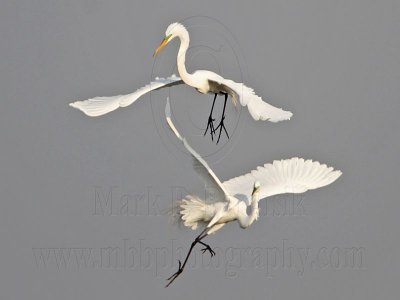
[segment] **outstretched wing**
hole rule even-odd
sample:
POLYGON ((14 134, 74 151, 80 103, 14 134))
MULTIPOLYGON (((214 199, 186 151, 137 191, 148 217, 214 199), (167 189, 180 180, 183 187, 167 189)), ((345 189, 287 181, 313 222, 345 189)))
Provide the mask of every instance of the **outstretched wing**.
POLYGON ((233 99, 234 103, 239 102, 243 106, 247 106, 248 110, 252 117, 256 120, 267 120, 271 122, 277 122, 285 120, 289 120, 293 114, 289 111, 284 111, 283 109, 275 107, 263 101, 262 98, 255 94, 254 90, 251 88, 246 86, 242 83, 237 83, 231 80, 226 79, 214 73, 210 72, 211 74, 209 81, 211 85, 217 86, 220 90, 227 92, 233 99))
POLYGON ((206 161, 190 146, 184 137, 182 137, 174 125, 171 118, 171 113, 169 100, 167 97, 167 102, 165 110, 166 119, 169 126, 174 133, 182 142, 187 150, 191 154, 193 161, 193 167, 197 174, 201 177, 205 184, 207 191, 210 193, 219 201, 229 200, 228 194, 225 188, 219 179, 208 165, 206 161))
POLYGON ((103 115, 115 110, 120 107, 125 107, 130 105, 143 95, 151 91, 183 83, 180 77, 175 76, 177 75, 173 75, 166 78, 162 78, 156 77, 154 81, 130 94, 106 97, 97 97, 90 99, 82 101, 77 101, 69 104, 70 106, 80 110, 89 116, 94 117, 103 115))
POLYGON ((315 161, 294 157, 294 158, 283 160, 276 160, 271 164, 267 164, 254 170, 247 174, 225 181, 223 184, 230 194, 239 198, 243 197, 250 199, 253 186, 255 181, 259 181, 261 185, 260 195, 260 199, 280 194, 289 193, 302 193, 306 191, 322 187, 328 185, 341 176, 342 172, 338 170, 333 171, 333 168, 315 161))

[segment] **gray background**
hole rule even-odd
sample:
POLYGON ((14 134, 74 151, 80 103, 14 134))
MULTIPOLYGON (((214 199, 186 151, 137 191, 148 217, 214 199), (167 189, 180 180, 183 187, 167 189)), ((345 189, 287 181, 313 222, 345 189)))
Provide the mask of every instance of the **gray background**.
POLYGON ((398 295, 399 261, 398 201, 400 60, 400 5, 398 1, 265 1, 261 3, 246 1, 193 1, 184 5, 179 1, 159 1, 149 2, 89 0, 73 1, 3 1, 0 6, 0 87, 1 95, 0 128, 1 153, 0 158, 0 291, 2 299, 172 299, 186 298, 255 299, 394 299, 398 295), (173 190, 202 193, 202 183, 191 169, 188 157, 165 129, 161 111, 170 93, 177 124, 197 150, 205 156, 221 179, 229 179, 271 160, 299 156, 319 160, 343 171, 343 176, 331 186, 296 197, 283 197, 271 200, 258 221, 245 231, 232 223, 207 241, 221 250, 214 260, 222 265, 210 267, 207 253, 203 258, 198 250, 190 268, 168 289, 164 289, 165 279, 176 270, 176 251, 169 246, 186 248, 196 233, 169 223, 168 217, 160 214, 178 196, 173 190), (68 106, 71 101, 95 96, 128 93, 147 83, 151 77, 169 75, 174 66, 178 42, 170 43, 155 61, 150 56, 163 37, 167 25, 191 16, 208 16, 198 19, 206 27, 193 26, 192 45, 198 45, 200 54, 187 60, 189 70, 201 68, 211 69, 237 81, 244 81, 272 104, 291 110, 295 114, 291 121, 277 124, 254 122, 245 110, 228 109, 228 130, 235 133, 217 146, 201 136, 212 99, 183 86, 145 96, 132 106, 99 118, 89 118, 68 106), (122 247, 124 241, 140 253, 135 266, 100 264, 97 258, 86 265, 76 262, 75 254, 90 248, 97 254, 105 247, 122 247), (363 261, 357 268, 346 263, 343 252, 352 247, 361 249, 363 261), (112 187, 113 213, 101 202, 112 187), (53 256, 58 251, 71 252, 64 263, 57 263, 53 256), (308 264, 302 270, 298 253, 310 250, 308 264), (294 259, 282 263, 282 253, 294 249, 294 259), (253 254, 258 250, 262 253, 264 265, 257 265, 253 254), (278 252, 276 265, 271 260, 274 246, 278 252), (46 266, 37 256, 38 252, 47 255, 46 266), (220 49, 233 51, 230 56, 218 55, 220 49), (212 36, 219 29, 222 37, 220 41, 212 36), (162 251, 166 250, 169 259, 164 262, 162 251), (248 246, 250 253, 237 254, 248 246), (125 215, 126 200, 131 211, 125 215), (295 205, 294 211, 281 204, 295 205))

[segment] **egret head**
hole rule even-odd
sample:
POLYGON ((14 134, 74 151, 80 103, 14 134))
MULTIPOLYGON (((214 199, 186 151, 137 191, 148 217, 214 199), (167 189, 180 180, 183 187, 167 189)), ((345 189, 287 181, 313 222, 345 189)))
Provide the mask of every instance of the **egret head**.
POLYGON ((260 185, 261 186, 259 181, 255 181, 253 188, 252 195, 253 196, 257 193, 258 193, 260 189, 260 185))
POLYGON ((173 23, 168 26, 168 27, 165 34, 165 38, 163 40, 157 48, 154 53, 153 56, 156 56, 161 49, 172 40, 176 37, 180 35, 185 32, 186 34, 187 32, 187 31, 185 27, 182 24, 178 23, 173 23))

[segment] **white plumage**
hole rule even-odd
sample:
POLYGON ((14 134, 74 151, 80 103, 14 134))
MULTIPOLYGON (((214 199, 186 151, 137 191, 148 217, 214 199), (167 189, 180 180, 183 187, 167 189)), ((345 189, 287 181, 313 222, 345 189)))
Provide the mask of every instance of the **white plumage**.
POLYGON ((254 93, 253 89, 246 86, 242 83, 237 83, 231 80, 225 78, 213 72, 205 70, 199 70, 192 73, 187 72, 185 64, 186 52, 189 46, 189 33, 183 25, 178 23, 172 23, 167 29, 165 38, 155 52, 156 55, 165 45, 176 37, 180 38, 180 46, 177 57, 177 64, 180 78, 174 75, 167 78, 157 78, 149 84, 128 95, 123 95, 108 97, 98 97, 82 101, 75 101, 69 105, 80 110, 89 116, 94 117, 103 115, 112 111, 120 107, 125 107, 135 102, 138 98, 147 93, 154 90, 179 84, 184 83, 194 88, 201 93, 222 94, 227 94, 231 96, 233 103, 239 102, 243 106, 247 107, 252 117, 256 120, 267 120, 273 122, 291 119, 292 113, 273 106, 265 102, 258 96, 254 93))
POLYGON ((216 93, 226 92, 232 97, 232 101, 236 104, 238 102, 243 106, 247 107, 249 112, 255 121, 260 120, 264 121, 267 120, 271 122, 277 122, 285 120, 290 120, 293 114, 280 108, 275 107, 262 100, 260 96, 256 95, 253 89, 247 86, 242 83, 238 83, 228 79, 226 79, 219 75, 213 72, 204 70, 199 70, 194 73, 199 78, 205 77, 208 82, 208 87, 204 88, 207 92, 216 93))
POLYGON ((343 173, 316 161, 302 159, 297 157, 283 160, 276 160, 246 174, 226 181, 222 183, 205 161, 187 142, 178 132, 171 119, 169 101, 167 101, 166 112, 167 122, 174 133, 182 142, 193 158, 193 168, 203 180, 208 190, 212 193, 212 199, 202 199, 197 196, 189 195, 179 202, 179 210, 183 224, 195 230, 201 225, 205 225, 207 234, 214 233, 230 221, 237 220, 242 228, 250 226, 259 216, 258 201, 274 195, 289 193, 300 193, 325 186, 333 182, 343 173), (250 206, 250 213, 246 213, 250 206))
POLYGON ((120 107, 125 107, 130 105, 143 95, 151 91, 159 89, 165 87, 169 87, 178 84, 182 83, 182 80, 174 74, 172 76, 165 78, 160 78, 156 77, 154 81, 145 86, 140 88, 133 93, 122 95, 106 97, 97 97, 90 99, 82 101, 77 101, 69 104, 70 106, 80 110, 89 116, 94 117, 100 116, 108 113, 115 110, 120 107))
POLYGON ((243 196, 250 200, 250 192, 255 181, 259 181, 261 185, 260 198, 261 199, 284 193, 302 193, 306 191, 322 187, 328 185, 333 182, 342 174, 339 170, 333 171, 333 167, 329 167, 325 164, 320 164, 318 161, 306 160, 302 158, 294 157, 294 158, 283 160, 276 160, 272 163, 268 163, 247 174, 228 180, 223 183, 224 187, 234 196, 243 196))
POLYGON ((295 157, 290 159, 282 160, 277 160, 256 169, 247 174, 231 179, 222 183, 206 162, 188 143, 181 135, 172 122, 169 100, 168 98, 165 111, 167 123, 176 136, 180 140, 191 155, 194 169, 202 179, 208 192, 212 194, 212 199, 203 199, 194 195, 188 195, 182 200, 178 201, 177 205, 180 218, 184 225, 194 230, 202 226, 202 231, 192 243, 183 263, 179 260, 179 266, 178 271, 168 278, 167 287, 183 272, 194 246, 199 243, 206 247, 202 251, 209 251, 211 256, 216 255, 210 246, 202 241, 205 237, 216 232, 228 223, 237 220, 241 228, 246 228, 259 218, 259 200, 278 194, 289 193, 302 193, 308 190, 325 186, 331 183, 341 176, 341 172, 318 162, 295 157))

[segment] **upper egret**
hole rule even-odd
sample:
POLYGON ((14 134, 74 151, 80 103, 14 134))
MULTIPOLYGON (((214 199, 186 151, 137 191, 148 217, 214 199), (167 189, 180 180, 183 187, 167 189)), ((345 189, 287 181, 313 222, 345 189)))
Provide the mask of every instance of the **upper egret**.
POLYGON ((126 107, 148 92, 162 88, 184 83, 194 88, 201 93, 205 94, 208 93, 214 94, 214 98, 206 129, 204 135, 210 129, 212 139, 215 132, 219 127, 219 131, 218 144, 223 128, 229 139, 229 136, 224 125, 225 112, 226 102, 229 94, 234 104, 238 102, 243 106, 247 106, 252 117, 256 120, 267 120, 273 122, 291 119, 292 113, 273 106, 263 101, 260 97, 255 94, 253 89, 246 86, 242 83, 237 83, 231 80, 226 79, 211 71, 203 70, 198 70, 193 73, 189 73, 186 69, 185 63, 186 53, 189 47, 189 34, 186 28, 180 23, 173 23, 167 27, 164 39, 155 51, 153 56, 157 55, 162 48, 176 37, 180 38, 180 45, 177 57, 177 66, 180 77, 173 75, 167 78, 159 78, 147 85, 130 94, 108 97, 98 97, 91 99, 70 103, 71 106, 80 110, 89 116, 99 116, 112 111, 120 107, 126 107), (215 128, 213 124, 214 120, 212 114, 214 106, 215 100, 219 93, 225 96, 223 112, 219 125, 215 128))
POLYGON ((193 248, 198 243, 204 245, 203 253, 208 250, 212 256, 215 254, 209 245, 205 244, 202 240, 208 235, 212 234, 223 227, 226 223, 237 220, 241 228, 246 228, 259 218, 259 209, 258 204, 259 200, 275 195, 287 193, 300 193, 328 185, 341 176, 342 172, 315 161, 294 157, 290 159, 278 160, 265 164, 247 174, 222 182, 215 174, 204 159, 195 151, 179 133, 172 122, 169 103, 168 99, 165 111, 167 122, 171 129, 182 142, 193 159, 193 168, 203 180, 207 191, 213 195, 212 200, 206 201, 197 196, 191 195, 186 196, 183 200, 179 201, 177 207, 180 215, 180 219, 184 225, 196 230, 199 226, 203 228, 201 232, 192 243, 183 264, 179 260, 179 270, 169 278, 168 287, 182 272, 193 248))

